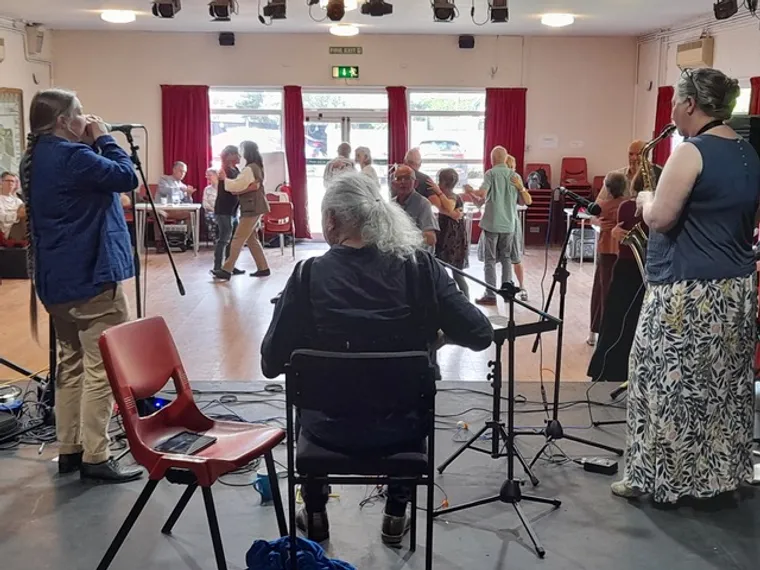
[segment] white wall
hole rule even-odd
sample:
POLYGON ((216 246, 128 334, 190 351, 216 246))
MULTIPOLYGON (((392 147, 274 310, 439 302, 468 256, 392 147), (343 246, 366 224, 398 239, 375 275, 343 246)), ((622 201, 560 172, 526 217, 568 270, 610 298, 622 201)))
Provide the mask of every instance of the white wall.
POLYGON ((636 106, 635 133, 638 138, 647 139, 652 138, 656 105, 657 87, 663 85, 674 85, 682 74, 676 63, 676 51, 679 44, 698 39, 705 32, 715 37, 714 58, 713 67, 721 70, 730 76, 739 79, 743 86, 749 87, 749 78, 760 75, 760 31, 757 20, 746 19, 721 23, 710 22, 703 26, 695 26, 691 29, 662 34, 658 37, 648 38, 639 44, 638 81, 636 88, 636 106), (651 91, 646 91, 650 80, 653 84, 651 91))
POLYGON ((38 90, 51 87, 52 82, 51 73, 52 67, 50 63, 52 51, 52 35, 47 32, 43 46, 43 53, 38 56, 27 57, 25 45, 25 34, 22 30, 16 29, 11 21, 0 18, 0 36, 5 42, 5 59, 0 64, 0 87, 22 89, 24 99, 26 128, 28 133, 28 108, 32 98, 38 90))
POLYGON ((527 86, 528 90, 527 162, 550 162, 557 171, 562 156, 587 156, 592 176, 623 165, 632 132, 633 93, 636 47, 635 38, 477 37, 475 50, 459 50, 456 36, 394 36, 372 35, 342 40, 325 35, 280 35, 236 34, 236 47, 220 48, 215 34, 203 34, 55 31, 55 83, 77 90, 87 111, 99 114, 113 122, 139 122, 150 128, 149 178, 154 182, 162 165, 160 84, 203 84, 213 86, 278 86, 293 84, 309 87, 383 87, 391 85, 474 88, 527 86), (330 79, 331 65, 360 65, 360 80, 352 83, 330 79), (363 47, 363 56, 329 56, 328 47, 335 45, 355 45, 363 47), (556 135, 560 144, 554 149, 538 148, 542 135, 556 135))

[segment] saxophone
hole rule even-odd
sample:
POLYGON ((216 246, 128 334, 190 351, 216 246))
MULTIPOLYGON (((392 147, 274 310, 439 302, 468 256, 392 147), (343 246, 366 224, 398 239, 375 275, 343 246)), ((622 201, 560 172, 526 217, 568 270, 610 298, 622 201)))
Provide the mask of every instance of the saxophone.
MULTIPOLYGON (((640 174, 643 179, 643 191, 649 191, 654 192, 656 187, 655 176, 655 172, 649 157, 650 152, 663 140, 670 137, 677 127, 673 123, 664 128, 662 132, 655 138, 646 144, 641 152, 641 159, 640 174)), ((623 244, 631 248, 640 271, 643 277, 646 278, 646 273, 645 268, 647 253, 648 235, 643 228, 642 223, 638 223, 631 229, 621 242, 623 244)))

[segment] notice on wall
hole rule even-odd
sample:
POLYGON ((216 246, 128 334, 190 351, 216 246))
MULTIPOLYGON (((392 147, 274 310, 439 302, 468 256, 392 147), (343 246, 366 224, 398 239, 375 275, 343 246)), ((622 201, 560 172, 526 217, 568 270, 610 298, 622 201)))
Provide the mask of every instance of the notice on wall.
POLYGON ((554 149, 558 148, 559 144, 559 137, 556 135, 541 135, 539 145, 540 148, 545 149, 554 149))
POLYGON ((569 143, 570 148, 578 149, 584 147, 584 141, 574 140, 569 143))
POLYGON ((363 48, 358 46, 352 47, 339 47, 333 46, 329 48, 329 55, 363 55, 363 48))

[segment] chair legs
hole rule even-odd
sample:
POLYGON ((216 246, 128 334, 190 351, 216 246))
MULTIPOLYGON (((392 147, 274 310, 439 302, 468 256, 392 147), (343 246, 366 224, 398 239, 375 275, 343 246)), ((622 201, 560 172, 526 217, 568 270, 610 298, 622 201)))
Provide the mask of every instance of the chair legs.
POLYGON ((210 487, 202 487, 202 491, 208 520, 211 537, 215 555, 218 570, 227 570, 227 567, 216 513, 212 493, 210 487))
POLYGON ((427 494, 426 527, 426 542, 425 565, 425 570, 432 570, 433 564, 433 530, 434 508, 434 495, 435 489, 434 476, 432 470, 428 475, 427 494))
POLYGON ((284 256, 284 234, 280 233, 279 236, 279 240, 281 252, 281 255, 284 256))
POLYGON ((411 510, 410 514, 411 518, 410 529, 410 546, 409 548, 411 552, 416 551, 417 531, 417 500, 418 488, 415 484, 412 491, 411 504, 411 510))
POLYGON ((96 570, 105 570, 109 567, 132 528, 158 484, 158 480, 149 480, 138 498, 108 549, 96 570))
POLYGON ((296 514, 296 497, 295 484, 293 481, 293 475, 292 470, 289 470, 288 479, 288 498, 289 520, 288 519, 289 529, 290 562, 289 569, 292 570, 297 570, 297 537, 296 514))
POLYGON ((264 455, 275 510, 279 532, 281 537, 288 536, 288 528, 285 516, 278 478, 275 465, 271 451, 264 455))
POLYGON ((171 534, 172 530, 197 488, 197 484, 190 484, 185 490, 177 504, 164 525, 160 531, 164 534, 171 534))
POLYGON ((295 239, 295 232, 293 231, 291 235, 292 241, 292 256, 294 260, 296 256, 295 247, 296 244, 295 239))

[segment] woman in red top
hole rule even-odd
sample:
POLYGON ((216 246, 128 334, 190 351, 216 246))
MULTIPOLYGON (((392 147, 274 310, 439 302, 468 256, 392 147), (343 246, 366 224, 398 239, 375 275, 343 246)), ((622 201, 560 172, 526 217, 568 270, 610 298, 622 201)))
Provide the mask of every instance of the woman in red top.
MULTIPOLYGON (((642 276, 630 247, 620 244, 618 256, 614 266, 604 309, 600 333, 596 349, 589 364, 587 374, 594 381, 604 380, 623 383, 628 380, 628 361, 643 300, 645 289, 642 276)), ((631 198, 621 203, 617 212, 618 224, 611 232, 612 238, 619 243, 637 223, 643 223, 640 214, 637 214, 636 197, 643 187, 643 178, 637 173, 632 183, 631 198)), ((655 180, 659 177, 660 168, 655 166, 655 180)), ((644 231, 648 234, 648 229, 644 224, 644 231)))
POLYGON ((618 209, 624 198, 628 185, 625 175, 619 172, 610 172, 605 179, 604 187, 610 197, 609 199, 599 200, 598 204, 601 208, 601 213, 593 222, 601 227, 597 248, 597 263, 593 286, 591 302, 591 320, 589 344, 594 344, 594 334, 601 331, 604 306, 612 277, 612 273, 618 254, 618 243, 612 236, 612 230, 618 225, 618 209))

